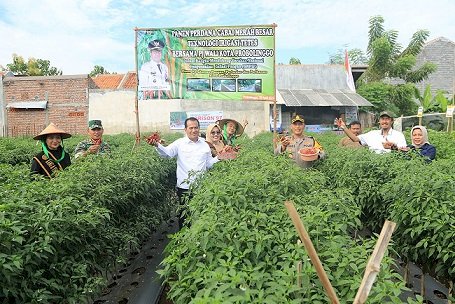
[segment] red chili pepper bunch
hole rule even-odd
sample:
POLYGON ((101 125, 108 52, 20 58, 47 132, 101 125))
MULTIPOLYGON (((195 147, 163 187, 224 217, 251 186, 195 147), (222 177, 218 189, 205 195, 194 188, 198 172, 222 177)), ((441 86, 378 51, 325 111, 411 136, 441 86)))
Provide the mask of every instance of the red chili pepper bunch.
POLYGON ((223 150, 219 152, 221 158, 226 159, 235 159, 237 156, 239 147, 238 146, 232 147, 234 146, 225 146, 223 150))
POLYGON ((314 155, 318 153, 318 150, 316 148, 312 147, 306 147, 308 148, 303 148, 299 150, 299 153, 303 155, 314 155))
POLYGON ((152 134, 147 137, 144 138, 148 141, 152 141, 153 140, 157 142, 160 142, 161 138, 158 132, 153 132, 152 134))

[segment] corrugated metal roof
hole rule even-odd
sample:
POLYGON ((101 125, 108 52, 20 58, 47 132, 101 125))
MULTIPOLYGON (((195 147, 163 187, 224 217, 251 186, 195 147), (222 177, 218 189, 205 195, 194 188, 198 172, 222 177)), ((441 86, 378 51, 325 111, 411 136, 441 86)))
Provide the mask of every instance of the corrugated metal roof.
POLYGON ((43 101, 36 101, 16 102, 10 103, 6 105, 6 108, 27 109, 46 109, 47 105, 47 101, 45 100, 43 101))
POLYGON ((278 89, 322 89, 326 90, 341 89, 349 89, 346 80, 346 75, 344 65, 329 65, 314 64, 310 65, 276 65, 276 85, 278 89))
POLYGON ((277 90, 284 100, 284 103, 288 106, 374 106, 360 95, 350 90, 346 81, 346 74, 343 65, 276 65, 276 74, 277 90))
POLYGON ((358 94, 353 92, 348 92, 344 90, 337 90, 329 91, 331 90, 306 89, 298 90, 282 89, 278 89, 278 91, 287 106, 374 106, 364 98, 358 94))

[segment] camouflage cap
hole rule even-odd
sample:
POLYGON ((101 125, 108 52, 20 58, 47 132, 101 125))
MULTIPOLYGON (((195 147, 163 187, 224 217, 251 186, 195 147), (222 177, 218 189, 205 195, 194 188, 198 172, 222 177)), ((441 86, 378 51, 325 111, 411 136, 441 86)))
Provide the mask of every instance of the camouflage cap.
POLYGON ((98 128, 103 129, 102 123, 101 120, 89 120, 88 125, 89 129, 94 130, 92 129, 98 128))

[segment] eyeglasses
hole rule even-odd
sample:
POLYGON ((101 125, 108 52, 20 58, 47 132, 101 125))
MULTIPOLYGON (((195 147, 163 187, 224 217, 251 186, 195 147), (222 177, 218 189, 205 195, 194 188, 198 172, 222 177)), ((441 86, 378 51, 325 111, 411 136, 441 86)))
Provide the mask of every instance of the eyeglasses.
POLYGON ((222 133, 219 131, 213 131, 212 130, 211 135, 218 135, 222 133))

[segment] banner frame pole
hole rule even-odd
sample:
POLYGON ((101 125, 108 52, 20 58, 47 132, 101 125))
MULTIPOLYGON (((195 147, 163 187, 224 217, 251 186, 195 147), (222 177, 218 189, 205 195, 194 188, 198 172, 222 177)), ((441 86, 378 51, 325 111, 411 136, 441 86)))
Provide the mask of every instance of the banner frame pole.
POLYGON ((138 90, 139 86, 138 67, 137 44, 138 36, 136 31, 140 30, 136 27, 134 28, 135 32, 135 44, 134 48, 135 52, 135 63, 136 77, 136 81, 135 100, 135 110, 134 110, 136 118, 136 144, 140 144, 140 135, 141 137, 140 130, 139 116, 138 101, 138 90))
POLYGON ((278 136, 277 131, 277 91, 276 82, 277 84, 276 77, 276 30, 277 24, 273 22, 272 26, 274 27, 274 36, 273 34, 274 40, 274 58, 273 62, 274 78, 274 90, 273 95, 274 93, 273 104, 273 146, 275 150, 277 146, 277 140, 278 136))

